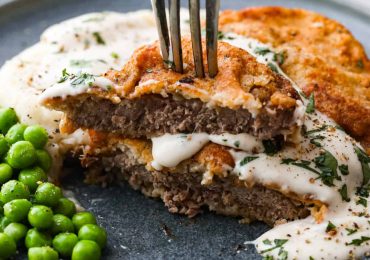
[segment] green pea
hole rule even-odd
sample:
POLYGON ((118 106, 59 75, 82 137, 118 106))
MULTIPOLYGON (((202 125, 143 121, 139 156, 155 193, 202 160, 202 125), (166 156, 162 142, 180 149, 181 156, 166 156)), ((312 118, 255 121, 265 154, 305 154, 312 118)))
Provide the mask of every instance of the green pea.
POLYGON ((3 184, 8 181, 12 178, 13 172, 12 168, 7 164, 5 163, 1 163, 0 166, 0 185, 3 184))
POLYGON ((18 223, 11 223, 4 229, 4 233, 11 237, 16 243, 17 243, 26 236, 28 229, 24 224, 18 223))
POLYGON ((72 233, 74 232, 74 226, 72 222, 69 218, 65 216, 60 214, 57 214, 53 216, 53 223, 51 229, 51 233, 55 235, 61 233, 69 232, 72 233))
POLYGON ((76 207, 73 201, 70 200, 66 198, 60 198, 58 202, 58 203, 53 211, 56 214, 61 214, 66 216, 70 218, 76 213, 76 207))
POLYGON ((11 237, 4 233, 0 233, 0 259, 6 259, 16 254, 16 245, 14 241, 11 237))
POLYGON ((76 234, 72 233, 61 233, 56 236, 55 237, 52 242, 53 248, 62 256, 67 258, 71 257, 73 249, 77 243, 78 242, 78 238, 76 234))
POLYGON ((37 158, 36 151, 32 144, 30 142, 26 141, 19 141, 17 142, 11 146, 7 154, 6 159, 7 163, 12 167, 16 169, 22 169, 27 168, 34 164, 36 162, 37 158))
POLYGON ((59 258, 58 253, 53 249, 49 247, 33 247, 28 250, 28 259, 31 260, 58 260, 59 258))
POLYGON ((92 224, 87 224, 83 226, 82 226, 78 232, 78 236, 79 240, 91 240, 96 242, 100 247, 100 248, 104 248, 106 244, 107 240, 107 236, 106 231, 102 228, 96 225, 92 224))
POLYGON ((9 202, 4 205, 4 215, 8 218, 13 222, 19 222, 24 220, 27 216, 32 204, 31 202, 25 199, 16 199, 9 202))
POLYGON ((84 225, 89 224, 96 224, 96 220, 93 214, 89 212, 81 212, 77 213, 73 216, 72 221, 75 227, 76 232, 78 232, 80 228, 84 225))
POLYGON ((46 130, 42 126, 38 125, 28 126, 27 128, 24 132, 24 140, 29 141, 33 144, 35 148, 39 149, 43 148, 46 144, 48 140, 48 134, 46 130))
POLYGON ((53 223, 53 213, 51 209, 50 208, 43 205, 34 205, 36 206, 32 206, 28 214, 28 220, 31 225, 36 228, 41 229, 46 229, 51 227, 53 223))
POLYGON ((51 241, 52 243, 51 237, 47 234, 40 231, 35 228, 29 230, 28 231, 25 238, 25 244, 27 248, 38 247, 47 246, 51 246, 51 241))
POLYGON ((6 217, 5 216, 1 218, 0 223, 0 231, 3 231, 8 225, 12 223, 11 220, 10 220, 6 217))
POLYGON ((2 157, 6 154, 9 149, 9 145, 5 138, 1 133, 0 135, 0 157, 2 157))
POLYGON ((50 155, 46 150, 42 150, 38 149, 37 151, 36 149, 37 161, 37 165, 41 167, 45 172, 48 172, 50 170, 52 163, 52 159, 50 155))
POLYGON ((15 199, 29 199, 30 193, 27 186, 20 182, 16 180, 11 180, 3 184, 3 185, 1 189, 1 199, 4 204, 15 199))
POLYGON ((80 240, 75 246, 73 249, 71 259, 74 260, 99 260, 101 256, 101 250, 96 242, 88 240, 80 240))
POLYGON ((17 123, 10 128, 5 136, 6 141, 10 144, 13 144, 19 141, 25 140, 23 138, 23 134, 25 131, 27 127, 27 125, 19 123, 17 123))
POLYGON ((20 172, 18 176, 18 180, 28 186, 28 187, 31 192, 35 192, 40 182, 44 182, 47 181, 47 176, 42 168, 38 167, 36 167, 29 169, 25 169, 20 172))
POLYGON ((10 108, 1 108, 0 111, 0 132, 4 134, 6 134, 11 126, 12 126, 18 122, 18 119, 14 109, 10 108))
POLYGON ((44 183, 40 185, 39 185, 35 193, 35 201, 36 203, 52 207, 57 205, 59 200, 62 196, 62 192, 60 188, 51 183, 44 183))

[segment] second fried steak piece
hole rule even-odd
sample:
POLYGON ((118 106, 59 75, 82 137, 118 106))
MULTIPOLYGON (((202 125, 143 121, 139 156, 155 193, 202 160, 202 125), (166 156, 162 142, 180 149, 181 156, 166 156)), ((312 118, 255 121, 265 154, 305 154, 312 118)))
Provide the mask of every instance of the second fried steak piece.
POLYGON ((347 132, 359 141, 370 151, 370 62, 363 47, 347 28, 334 20, 324 17, 320 14, 300 9, 291 9, 280 7, 257 7, 235 11, 231 10, 222 12, 220 16, 220 29, 224 32, 232 31, 238 34, 253 38, 273 46, 276 50, 285 54, 285 60, 281 67, 287 75, 297 83, 307 96, 314 93, 317 108, 340 124, 347 132))
POLYGON ((281 220, 293 220, 305 217, 310 214, 310 205, 316 204, 321 205, 317 202, 309 201, 290 192, 283 193, 273 185, 269 187, 240 180, 237 175, 225 172, 226 167, 233 167, 235 163, 230 153, 226 148, 216 144, 208 144, 195 156, 182 162, 178 166, 157 171, 149 165, 152 160, 151 149, 151 142, 147 140, 124 139, 112 137, 90 131, 93 142, 89 148, 85 149, 82 158, 82 163, 88 170, 86 182, 93 184, 103 184, 113 182, 117 183, 126 180, 134 189, 142 191, 146 196, 162 199, 170 212, 182 214, 192 217, 202 212, 205 207, 220 214, 241 217, 247 221, 260 220, 272 225, 281 220), (207 172, 213 176, 205 185, 203 181, 207 172))
POLYGON ((218 53, 219 65, 219 74, 213 79, 208 77, 201 79, 193 77, 194 69, 190 39, 184 38, 183 43, 184 62, 185 66, 184 73, 180 74, 168 69, 163 62, 160 53, 158 43, 151 44, 137 49, 122 71, 109 71, 105 76, 116 84, 115 88, 109 91, 92 87, 85 93, 75 96, 68 97, 64 100, 60 98, 54 98, 46 101, 47 106, 66 112, 67 120, 77 127, 122 135, 129 138, 145 138, 162 135, 166 133, 185 133, 204 132, 212 134, 217 134, 226 132, 234 134, 243 133, 248 133, 263 139, 267 139, 288 131, 294 125, 293 116, 296 106, 297 95, 289 82, 266 66, 256 62, 255 58, 243 50, 223 42, 219 43, 218 53))

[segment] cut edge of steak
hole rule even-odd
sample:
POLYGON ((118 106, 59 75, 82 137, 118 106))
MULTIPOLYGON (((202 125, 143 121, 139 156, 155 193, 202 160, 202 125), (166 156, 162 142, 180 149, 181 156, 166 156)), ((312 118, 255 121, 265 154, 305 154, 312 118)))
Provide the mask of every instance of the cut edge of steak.
POLYGON ((304 203, 287 197, 277 191, 272 190, 260 185, 256 185, 252 187, 247 187, 244 185, 237 184, 237 176, 230 174, 226 177, 222 178, 215 176, 213 182, 209 185, 201 185, 203 173, 208 170, 202 165, 191 160, 187 160, 177 167, 175 172, 148 171, 143 164, 140 164, 131 152, 129 148, 125 147, 124 151, 116 150, 113 154, 104 156, 85 158, 85 162, 88 161, 93 162, 89 166, 86 178, 87 183, 92 184, 99 184, 116 183, 127 181, 135 190, 139 190, 147 196, 161 199, 171 213, 177 213, 186 215, 192 217, 200 213, 206 208, 219 214, 237 217, 241 217, 244 222, 248 223, 252 221, 262 221, 271 226, 280 221, 288 221, 303 218, 310 214, 309 209, 304 203))
POLYGON ((246 133, 251 134, 261 139, 269 139, 280 134, 289 131, 294 124, 293 119, 294 109, 275 109, 264 107, 258 115, 254 118, 250 112, 244 109, 234 110, 229 108, 217 107, 210 107, 205 103, 198 99, 184 99, 183 97, 170 95, 166 98, 159 95, 152 94, 143 96, 138 99, 123 99, 116 105, 110 100, 94 96, 81 96, 76 98, 68 99, 63 106, 68 117, 75 127, 89 129, 121 135, 127 138, 148 138, 160 136, 166 133, 172 134, 183 133, 197 133, 201 132, 211 134, 217 134, 226 133, 235 134, 246 133))

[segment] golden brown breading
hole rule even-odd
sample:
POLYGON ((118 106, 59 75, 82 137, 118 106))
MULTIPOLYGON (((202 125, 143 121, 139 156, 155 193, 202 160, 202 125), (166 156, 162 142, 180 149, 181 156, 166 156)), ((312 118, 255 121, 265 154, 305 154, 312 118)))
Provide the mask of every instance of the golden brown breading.
MULTIPOLYGON (((187 37, 182 40, 183 57, 185 66, 183 75, 166 68, 163 63, 159 48, 158 43, 142 47, 135 51, 135 52, 122 71, 114 71, 108 72, 106 76, 116 83, 119 87, 118 91, 120 96, 126 98, 137 98, 145 94, 149 94, 154 93, 158 94, 175 93, 181 94, 187 98, 198 98, 207 103, 209 102, 216 105, 233 109, 240 108, 258 108, 265 105, 270 102, 271 105, 282 108, 290 108, 295 107, 296 103, 292 96, 296 97, 295 92, 287 81, 266 66, 256 62, 255 58, 245 51, 224 42, 220 42, 218 48, 218 60, 219 72, 215 78, 204 77, 204 79, 194 78, 194 66, 191 42, 187 37)), ((205 48, 203 48, 203 58, 207 69, 207 61, 205 48)))
POLYGON ((288 9, 280 7, 259 7, 236 11, 224 11, 220 17, 220 29, 224 31, 230 31, 260 40, 271 45, 280 51, 285 52, 286 58, 282 68, 303 90, 308 95, 314 91, 317 108, 332 118, 352 135, 360 141, 370 150, 370 63, 362 46, 345 27, 335 21, 309 11, 298 9, 288 9))

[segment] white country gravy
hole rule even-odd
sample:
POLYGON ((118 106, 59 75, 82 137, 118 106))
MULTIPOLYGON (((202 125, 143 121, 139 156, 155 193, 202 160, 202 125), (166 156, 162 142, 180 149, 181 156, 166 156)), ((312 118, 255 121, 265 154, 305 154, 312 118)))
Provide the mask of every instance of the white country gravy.
MULTIPOLYGON (((270 146, 247 134, 233 135, 226 133, 222 135, 192 134, 166 135, 152 139, 154 160, 152 164, 154 168, 172 167, 197 153, 206 143, 211 142, 229 147, 236 165, 232 173, 251 183, 261 183, 265 185, 277 185, 282 193, 291 191, 299 195, 322 201, 327 205, 328 210, 323 221, 318 225, 312 217, 276 226, 253 242, 259 252, 268 259, 344 259, 350 257, 360 257, 370 250, 370 223, 367 193, 363 185, 370 171, 368 157, 361 152, 359 144, 337 127, 335 123, 324 115, 314 110, 308 99, 303 99, 304 106, 300 104, 296 112, 296 122, 306 130, 295 139, 295 146, 287 146, 277 153, 268 155, 264 151, 270 146), (311 111, 305 113, 307 105, 311 111)), ((126 14, 108 13, 89 14, 63 22, 50 28, 42 35, 41 42, 27 50, 7 63, 0 72, 0 103, 4 106, 14 107, 21 116, 21 120, 27 123, 38 123, 47 126, 53 137, 52 144, 58 147, 71 147, 87 142, 82 131, 77 132, 74 136, 62 136, 53 132, 62 114, 39 107, 39 96, 43 90, 42 98, 78 94, 87 90, 92 85, 105 88, 114 87, 111 83, 97 76, 111 68, 120 69, 135 49, 141 45, 156 40, 157 34, 150 10, 126 14), (87 74, 92 77, 74 84, 67 76, 64 81, 60 79, 65 68, 65 73, 80 75, 87 74), (2 87, 10 84, 12 88, 2 87)), ((279 57, 270 47, 255 40, 232 34, 226 34, 223 40, 246 50, 263 63, 285 76, 278 65, 279 57)), ((182 12, 182 17, 186 17, 186 12, 182 12)))

